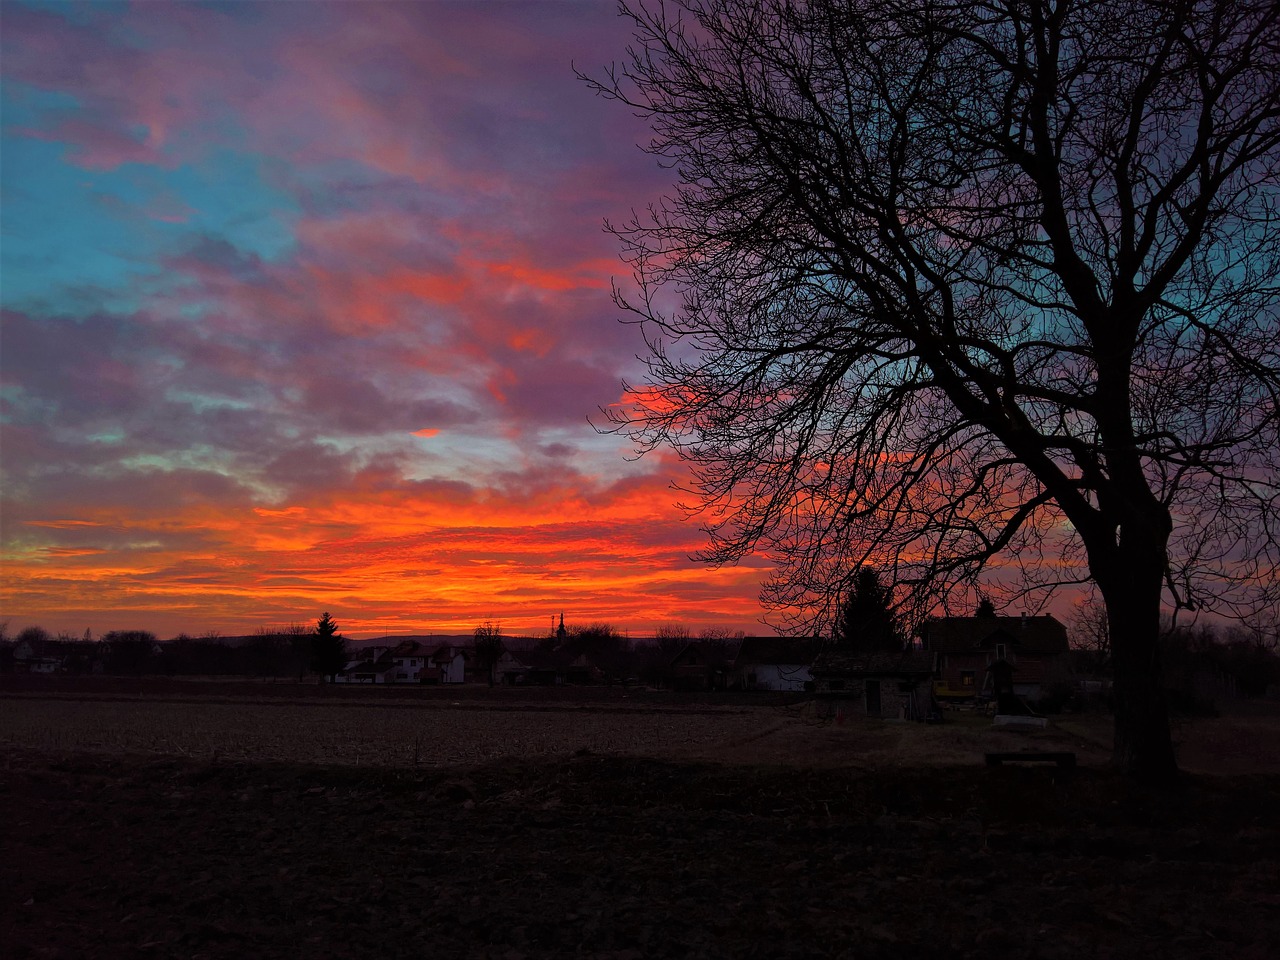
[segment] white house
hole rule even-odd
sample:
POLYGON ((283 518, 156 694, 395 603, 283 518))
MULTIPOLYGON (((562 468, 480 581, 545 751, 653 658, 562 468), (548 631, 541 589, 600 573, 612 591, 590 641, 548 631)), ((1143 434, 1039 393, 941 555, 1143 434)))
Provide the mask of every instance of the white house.
POLYGON ((393 682, 395 669, 390 649, 384 646, 371 646, 360 649, 360 656, 349 661, 344 668, 334 679, 337 683, 373 683, 377 684, 393 682))
POLYGON ((733 665, 731 683, 742 690, 760 690, 802 692, 812 680, 811 665, 817 653, 818 645, 816 638, 791 638, 775 637, 743 637, 733 665))
POLYGON ((463 648, 450 645, 442 645, 431 657, 431 664, 440 671, 439 682, 443 684, 460 684, 465 682, 467 662, 470 657, 467 651, 463 648))
POLYGON ((21 672, 48 674, 57 673, 63 667, 63 658, 58 653, 58 648, 51 642, 34 642, 25 639, 14 648, 13 655, 16 668, 21 672))
POLYGON ((420 642, 411 640, 400 643, 391 653, 391 658, 395 668, 394 682, 423 682, 430 676, 433 667, 431 650, 420 642))

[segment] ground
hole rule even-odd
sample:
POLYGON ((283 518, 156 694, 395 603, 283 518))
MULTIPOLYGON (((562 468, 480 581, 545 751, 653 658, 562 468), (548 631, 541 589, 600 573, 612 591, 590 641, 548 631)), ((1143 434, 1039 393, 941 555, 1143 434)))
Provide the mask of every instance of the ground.
POLYGON ((995 731, 978 717, 955 716, 949 724, 818 724, 798 702, 694 701, 620 692, 530 695, 440 692, 410 696, 225 685, 0 685, 0 940, 8 957, 439 957, 527 958, 1011 956, 1074 957, 1269 957, 1280 938, 1280 775, 1274 710, 1180 724, 1177 736, 1196 769, 1173 794, 1143 792, 1105 770, 1105 718, 1077 717, 1035 734, 995 731), (983 749, 1073 748, 1083 763, 1073 776, 1051 767, 985 768, 983 749), (325 764, 278 755, 289 740, 310 760, 308 729, 323 743, 344 743, 338 729, 362 747, 325 764), (379 723, 389 746, 371 747, 379 723))

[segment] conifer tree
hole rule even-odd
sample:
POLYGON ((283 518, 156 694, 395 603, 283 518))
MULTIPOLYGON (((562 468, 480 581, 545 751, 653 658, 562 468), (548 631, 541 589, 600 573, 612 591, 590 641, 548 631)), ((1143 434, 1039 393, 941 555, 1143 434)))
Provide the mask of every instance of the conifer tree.
POLYGON ((838 617, 832 631, 835 643, 857 653, 896 652, 903 648, 905 640, 901 626, 893 608, 891 591, 881 583, 878 573, 872 568, 864 566, 859 568, 839 609, 838 617))
POLYGON ((333 683, 336 678, 336 674, 342 670, 346 661, 346 641, 338 632, 339 626, 331 617, 328 612, 324 612, 317 622, 312 645, 312 666, 315 671, 333 683))

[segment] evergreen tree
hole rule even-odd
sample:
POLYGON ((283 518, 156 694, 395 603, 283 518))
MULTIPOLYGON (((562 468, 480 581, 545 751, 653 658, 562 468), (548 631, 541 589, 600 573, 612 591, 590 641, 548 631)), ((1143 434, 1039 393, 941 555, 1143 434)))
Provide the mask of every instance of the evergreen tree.
POLYGON ((859 653, 896 652, 903 649, 906 640, 893 607, 891 590, 882 585, 876 570, 865 566, 858 569, 840 606, 837 620, 833 629, 834 643, 859 653))
POLYGON ((328 677, 330 682, 334 682, 337 673, 344 668, 346 660, 346 641, 338 632, 339 626, 326 611, 317 621, 312 644, 312 668, 323 677, 328 677))

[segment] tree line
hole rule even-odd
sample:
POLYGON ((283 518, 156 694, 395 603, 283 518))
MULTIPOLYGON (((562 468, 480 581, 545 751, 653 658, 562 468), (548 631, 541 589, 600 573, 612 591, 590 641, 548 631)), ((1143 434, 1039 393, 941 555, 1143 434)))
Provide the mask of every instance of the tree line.
POLYGON ((149 630, 111 630, 96 638, 88 628, 80 637, 65 632, 54 634, 39 626, 30 626, 10 636, 7 622, 0 622, 0 673, 15 670, 17 651, 27 644, 37 658, 58 660, 60 672, 83 674, 195 676, 233 676, 280 679, 302 679, 313 672, 331 680, 346 665, 347 645, 336 623, 326 611, 312 627, 299 623, 263 628, 246 637, 224 637, 213 631, 196 636, 183 633, 162 642, 149 630))

